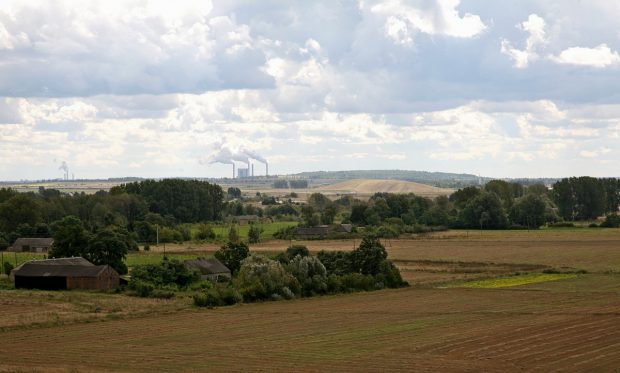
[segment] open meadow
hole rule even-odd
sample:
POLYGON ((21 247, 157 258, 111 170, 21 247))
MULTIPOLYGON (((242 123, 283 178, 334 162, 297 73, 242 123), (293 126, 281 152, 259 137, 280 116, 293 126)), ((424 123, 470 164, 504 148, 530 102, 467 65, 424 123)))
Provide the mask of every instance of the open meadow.
MULTIPOLYGON (((0 350, 0 372, 141 371, 325 371, 326 367, 331 371, 472 371, 499 372, 534 371, 618 371, 620 364, 620 230, 574 229, 562 230, 476 232, 451 231, 407 239, 384 241, 390 256, 413 286, 401 289, 232 306, 213 309, 196 309, 188 298, 165 300, 141 299, 118 294, 0 290, 0 303, 4 312, 0 322, 0 338, 6 342, 0 350)), ((324 249, 352 249, 354 241, 296 241, 306 245, 314 252, 324 249)), ((167 254, 174 256, 209 255, 217 245, 202 245, 189 250, 181 246, 167 247, 167 254)), ((290 241, 270 241, 251 246, 251 250, 269 253, 282 250, 290 241)), ((163 253, 153 248, 152 252, 131 254, 129 261, 157 260, 163 253)))

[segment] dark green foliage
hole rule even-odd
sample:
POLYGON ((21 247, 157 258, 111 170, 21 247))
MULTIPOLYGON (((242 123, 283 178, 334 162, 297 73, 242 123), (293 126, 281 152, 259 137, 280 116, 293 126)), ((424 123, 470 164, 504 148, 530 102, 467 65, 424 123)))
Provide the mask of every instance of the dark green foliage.
POLYGON ((162 288, 172 285, 180 288, 184 288, 199 280, 200 276, 196 271, 190 270, 181 262, 175 259, 170 259, 165 258, 160 264, 140 265, 133 267, 131 275, 132 277, 130 284, 130 288, 143 284, 149 284, 156 288, 162 288))
POLYGON ((286 270, 296 278, 301 288, 301 292, 303 296, 311 296, 317 294, 324 294, 328 292, 327 277, 327 272, 325 267, 317 257, 305 256, 296 255, 286 266, 286 270))
POLYGON ((396 288, 405 286, 409 285, 402 278, 400 272, 396 266, 391 262, 387 260, 383 260, 379 266, 379 272, 375 277, 377 281, 383 283, 385 287, 390 288, 396 288))
POLYGON ((242 194, 240 189, 235 187, 229 187, 227 191, 227 194, 229 198, 240 198, 242 194))
POLYGON ((127 274, 127 268, 124 262, 128 251, 137 251, 137 246, 125 228, 110 227, 101 230, 94 235, 89 241, 87 246, 83 253, 84 257, 96 265, 109 265, 121 274, 127 274))
POLYGON ((248 242, 251 243, 256 243, 260 242, 260 236, 262 232, 262 228, 259 227, 255 225, 251 225, 248 232, 248 242))
POLYGON ((13 196, 6 201, 0 204, 0 231, 13 232, 21 224, 27 224, 32 226, 42 221, 41 210, 35 199, 33 194, 18 194, 13 196))
POLYGON ((275 197, 271 196, 264 196, 261 202, 262 205, 277 205, 278 203, 275 197))
POLYGON ((306 257, 310 255, 307 247, 302 245, 294 245, 287 248, 285 252, 277 255, 277 260, 284 264, 288 263, 297 256, 306 257))
POLYGON ((242 301, 242 297, 239 292, 232 287, 228 285, 216 284, 215 286, 193 296, 194 304, 199 307, 214 307, 232 305, 242 301))
POLYGON ((573 178, 563 179, 557 182, 553 185, 552 198, 558 207, 560 216, 565 220, 588 220, 597 218, 605 213, 616 212, 618 208, 620 185, 616 179, 598 179, 590 177, 571 177, 573 178))
POLYGON ((457 208, 461 209, 465 207, 470 201, 479 196, 483 192, 479 187, 470 186, 459 190, 450 195, 449 200, 454 203, 457 208))
POLYGON ((3 270, 5 274, 9 275, 10 273, 14 268, 13 264, 7 261, 5 261, 3 265, 3 270))
POLYGON ((493 193, 483 192, 478 196, 469 201, 461 212, 460 219, 463 225, 468 228, 489 229, 498 229, 507 228, 508 222, 502 203, 497 194, 493 193))
POLYGON ((329 274, 342 275, 354 271, 352 261, 352 256, 350 252, 340 251, 321 251, 317 253, 317 258, 322 262, 326 269, 329 274))
POLYGON ((202 224, 198 226, 198 230, 194 238, 197 240, 213 240, 217 237, 211 226, 210 226, 206 224, 202 224))
POLYGON ((68 216, 52 224, 52 235, 54 239, 53 247, 49 253, 50 257, 55 258, 84 256, 86 249, 87 248, 91 237, 87 230, 85 229, 81 220, 74 216, 68 216))
POLYGON ((380 242, 378 238, 368 236, 363 238, 359 247, 351 252, 351 261, 353 272, 355 272, 367 275, 377 275, 380 271, 380 265, 387 257, 387 252, 384 247, 380 242))
POLYGON ((163 216, 172 215, 175 219, 185 222, 210 221, 220 220, 223 206, 223 191, 220 186, 206 182, 194 180, 165 179, 160 181, 149 180, 125 184, 112 188, 110 194, 115 195, 126 193, 132 195, 138 195, 144 198, 151 212, 157 213, 163 216))
POLYGON ((614 213, 615 214, 608 214, 606 217, 605 221, 600 225, 601 227, 614 228, 619 228, 620 226, 620 217, 618 214, 614 213))
POLYGON ((237 241, 238 242, 229 241, 227 244, 222 246, 219 250, 215 252, 214 256, 230 269, 233 274, 237 273, 241 266, 242 261, 249 256, 249 248, 247 244, 243 242, 237 241))
POLYGON ((530 228, 538 228, 546 222, 546 217, 547 206, 542 197, 534 194, 528 194, 521 198, 517 199, 510 210, 510 218, 513 223, 530 228))

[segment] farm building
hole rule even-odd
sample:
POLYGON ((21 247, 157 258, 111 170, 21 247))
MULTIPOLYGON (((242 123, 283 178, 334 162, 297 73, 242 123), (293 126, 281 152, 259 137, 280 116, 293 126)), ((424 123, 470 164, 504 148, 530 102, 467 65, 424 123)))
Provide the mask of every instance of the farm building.
POLYGON ((352 232, 353 226, 352 224, 336 224, 334 227, 334 231, 338 233, 350 233, 352 232))
POLYGON ((53 238, 17 238, 13 245, 9 247, 7 251, 16 252, 30 252, 47 253, 52 246, 53 242, 53 238))
POLYGON ((14 269, 11 273, 11 278, 15 283, 16 288, 52 290, 77 289, 106 290, 113 289, 119 286, 120 280, 119 274, 112 268, 107 265, 96 266, 85 259, 81 258, 61 258, 57 259, 37 260, 27 262, 14 269))
POLYGON ((245 225, 253 223, 259 222, 259 217, 256 215, 243 215, 239 216, 236 216, 235 219, 237 220, 240 225, 245 225))
POLYGON ((231 272, 229 268, 228 268, 216 258, 198 258, 194 260, 186 260, 184 263, 187 268, 197 270, 201 274, 201 278, 213 281, 217 281, 221 278, 231 278, 231 272))
POLYGON ((330 231, 327 225, 311 227, 298 227, 296 230, 296 236, 299 238, 305 239, 324 238, 328 235, 330 231))

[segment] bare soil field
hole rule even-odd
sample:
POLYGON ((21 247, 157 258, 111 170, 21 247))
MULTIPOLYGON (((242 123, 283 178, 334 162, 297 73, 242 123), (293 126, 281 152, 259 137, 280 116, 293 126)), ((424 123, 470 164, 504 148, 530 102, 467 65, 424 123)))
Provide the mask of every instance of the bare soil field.
MULTIPOLYGON (((564 230, 477 232, 453 231, 384 242, 391 257, 414 286, 403 289, 241 305, 212 309, 196 309, 187 298, 168 300, 139 299, 121 295, 84 292, 41 292, 0 290, 0 340, 5 341, 0 349, 0 372, 145 372, 237 371, 302 372, 334 371, 351 372, 407 371, 438 372, 519 372, 526 371, 617 372, 620 368, 620 230, 578 229, 564 230), (499 288, 466 288, 458 283, 471 279, 504 277, 520 273, 537 273, 550 268, 573 272, 565 279, 499 288), (588 274, 575 273, 573 269, 586 269, 588 274), (445 288, 447 281, 459 281, 445 288)), ((313 251, 334 249, 351 250, 360 240, 294 241, 306 245, 313 251)), ((188 249, 186 245, 168 246, 167 252, 185 255, 214 252, 218 245, 201 245, 188 249)), ((271 241, 252 246, 250 250, 269 253, 284 250, 291 241, 271 241)))
MULTIPOLYGON (((132 372, 155 371, 295 371, 304 372, 325 371, 368 372, 391 371, 475 371, 498 372, 537 371, 614 371, 620 367, 620 302, 618 278, 610 278, 616 285, 607 291, 591 292, 547 290, 544 283, 535 287, 515 289, 432 289, 414 288, 237 306, 210 310, 187 309, 175 313, 101 322, 3 331, 0 336, 6 342, 0 350, 0 371, 99 371, 132 372)), ((588 274, 566 282, 591 282, 588 274)))

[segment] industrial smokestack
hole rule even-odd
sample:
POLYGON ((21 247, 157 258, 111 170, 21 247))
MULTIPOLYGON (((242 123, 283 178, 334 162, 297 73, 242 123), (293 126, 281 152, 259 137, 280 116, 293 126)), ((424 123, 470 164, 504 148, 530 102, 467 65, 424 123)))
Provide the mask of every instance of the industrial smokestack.
POLYGON ((266 174, 266 178, 267 177, 269 176, 268 169, 268 163, 265 163, 266 171, 265 170, 266 174))
POLYGON ((252 164, 251 167, 251 176, 254 177, 254 164, 252 164))
POLYGON ((236 174, 235 171, 235 164, 236 163, 232 162, 232 178, 234 179, 236 174))

